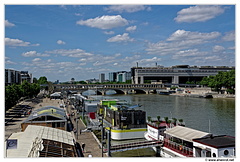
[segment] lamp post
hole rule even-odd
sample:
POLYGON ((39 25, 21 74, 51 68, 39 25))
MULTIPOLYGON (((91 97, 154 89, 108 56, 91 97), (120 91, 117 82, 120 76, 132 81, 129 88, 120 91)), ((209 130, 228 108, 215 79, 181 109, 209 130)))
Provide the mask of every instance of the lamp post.
POLYGON ((101 144, 102 158, 103 156, 103 147, 104 133, 103 120, 103 114, 99 115, 100 118, 98 119, 101 120, 101 144))

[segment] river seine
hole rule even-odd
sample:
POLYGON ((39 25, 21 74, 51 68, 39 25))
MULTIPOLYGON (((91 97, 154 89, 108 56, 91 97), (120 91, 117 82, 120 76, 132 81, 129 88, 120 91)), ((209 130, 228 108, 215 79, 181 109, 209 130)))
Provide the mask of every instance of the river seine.
MULTIPOLYGON (((226 98, 212 98, 214 99, 196 98, 184 97, 167 95, 149 94, 134 94, 130 95, 111 95, 111 97, 127 100, 132 104, 138 104, 142 105, 139 109, 146 111, 147 115, 155 118, 159 115, 161 118, 168 117, 174 117, 178 119, 183 119, 187 127, 195 129, 206 132, 209 132, 216 135, 226 135, 235 136, 235 99, 226 98)), ((156 154, 150 147, 145 149, 141 149, 129 151, 114 153, 111 155, 114 157, 136 157, 140 156, 150 157, 156 156, 156 154)), ((123 144, 123 141, 119 142, 123 144)))
POLYGON ((132 104, 136 104, 143 105, 139 109, 146 111, 147 115, 156 118, 158 115, 162 118, 167 117, 169 118, 174 117, 178 119, 183 119, 187 127, 188 127, 202 131, 211 133, 217 135, 228 135, 235 136, 235 99, 225 98, 215 98, 211 99, 186 97, 166 95, 150 94, 139 94, 135 95, 111 95, 111 97, 127 100, 132 104))
MULTIPOLYGON (((206 132, 209 132, 215 135, 226 135, 235 136, 235 99, 229 98, 214 98, 210 99, 185 97, 177 96, 166 95, 150 94, 140 94, 118 95, 109 95, 104 97, 116 98, 125 100, 134 105, 136 104, 143 105, 138 109, 146 111, 147 115, 153 118, 159 116, 162 118, 166 117, 171 118, 183 119, 185 123, 186 127, 195 129, 206 132)), ((147 149, 141 149, 135 150, 116 153, 111 154, 114 157, 121 157, 144 156, 155 156, 155 152, 151 148, 147 149)), ((122 144, 129 141, 120 141, 122 144)), ((117 141, 112 143, 118 143, 117 141)))

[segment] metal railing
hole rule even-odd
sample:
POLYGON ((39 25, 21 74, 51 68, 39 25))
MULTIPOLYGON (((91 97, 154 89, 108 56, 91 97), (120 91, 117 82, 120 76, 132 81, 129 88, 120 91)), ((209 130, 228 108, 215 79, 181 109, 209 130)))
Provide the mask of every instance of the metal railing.
POLYGON ((188 147, 184 146, 181 144, 171 141, 167 139, 164 139, 164 146, 178 153, 188 157, 192 157, 193 155, 193 149, 188 147))

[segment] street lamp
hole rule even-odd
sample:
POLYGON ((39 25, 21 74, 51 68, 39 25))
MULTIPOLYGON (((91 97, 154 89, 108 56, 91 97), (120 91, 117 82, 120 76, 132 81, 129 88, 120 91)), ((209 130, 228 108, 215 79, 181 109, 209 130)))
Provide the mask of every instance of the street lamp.
POLYGON ((104 133, 103 120, 103 114, 99 115, 100 118, 98 119, 101 120, 101 125, 100 123, 101 129, 101 144, 102 158, 103 156, 103 147, 104 133))

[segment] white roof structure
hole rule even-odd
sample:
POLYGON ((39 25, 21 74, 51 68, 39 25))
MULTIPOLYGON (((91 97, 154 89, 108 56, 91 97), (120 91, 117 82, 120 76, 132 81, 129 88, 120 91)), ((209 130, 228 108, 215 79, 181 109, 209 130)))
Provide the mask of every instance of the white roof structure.
POLYGON ((192 139, 200 138, 204 137, 208 135, 210 135, 210 133, 204 132, 197 130, 181 126, 177 126, 175 127, 174 127, 165 131, 165 133, 171 136, 184 140, 189 142, 193 142, 192 139))
POLYGON ((62 130, 54 128, 41 126, 33 125, 28 125, 24 132, 13 133, 9 138, 9 140, 13 139, 17 140, 17 148, 15 149, 7 149, 6 156, 7 157, 13 158, 25 157, 23 158, 30 157, 39 157, 40 153, 38 152, 43 150, 45 146, 44 145, 44 140, 50 140, 62 143, 69 145, 74 146, 73 137, 73 135, 69 132, 62 130))

